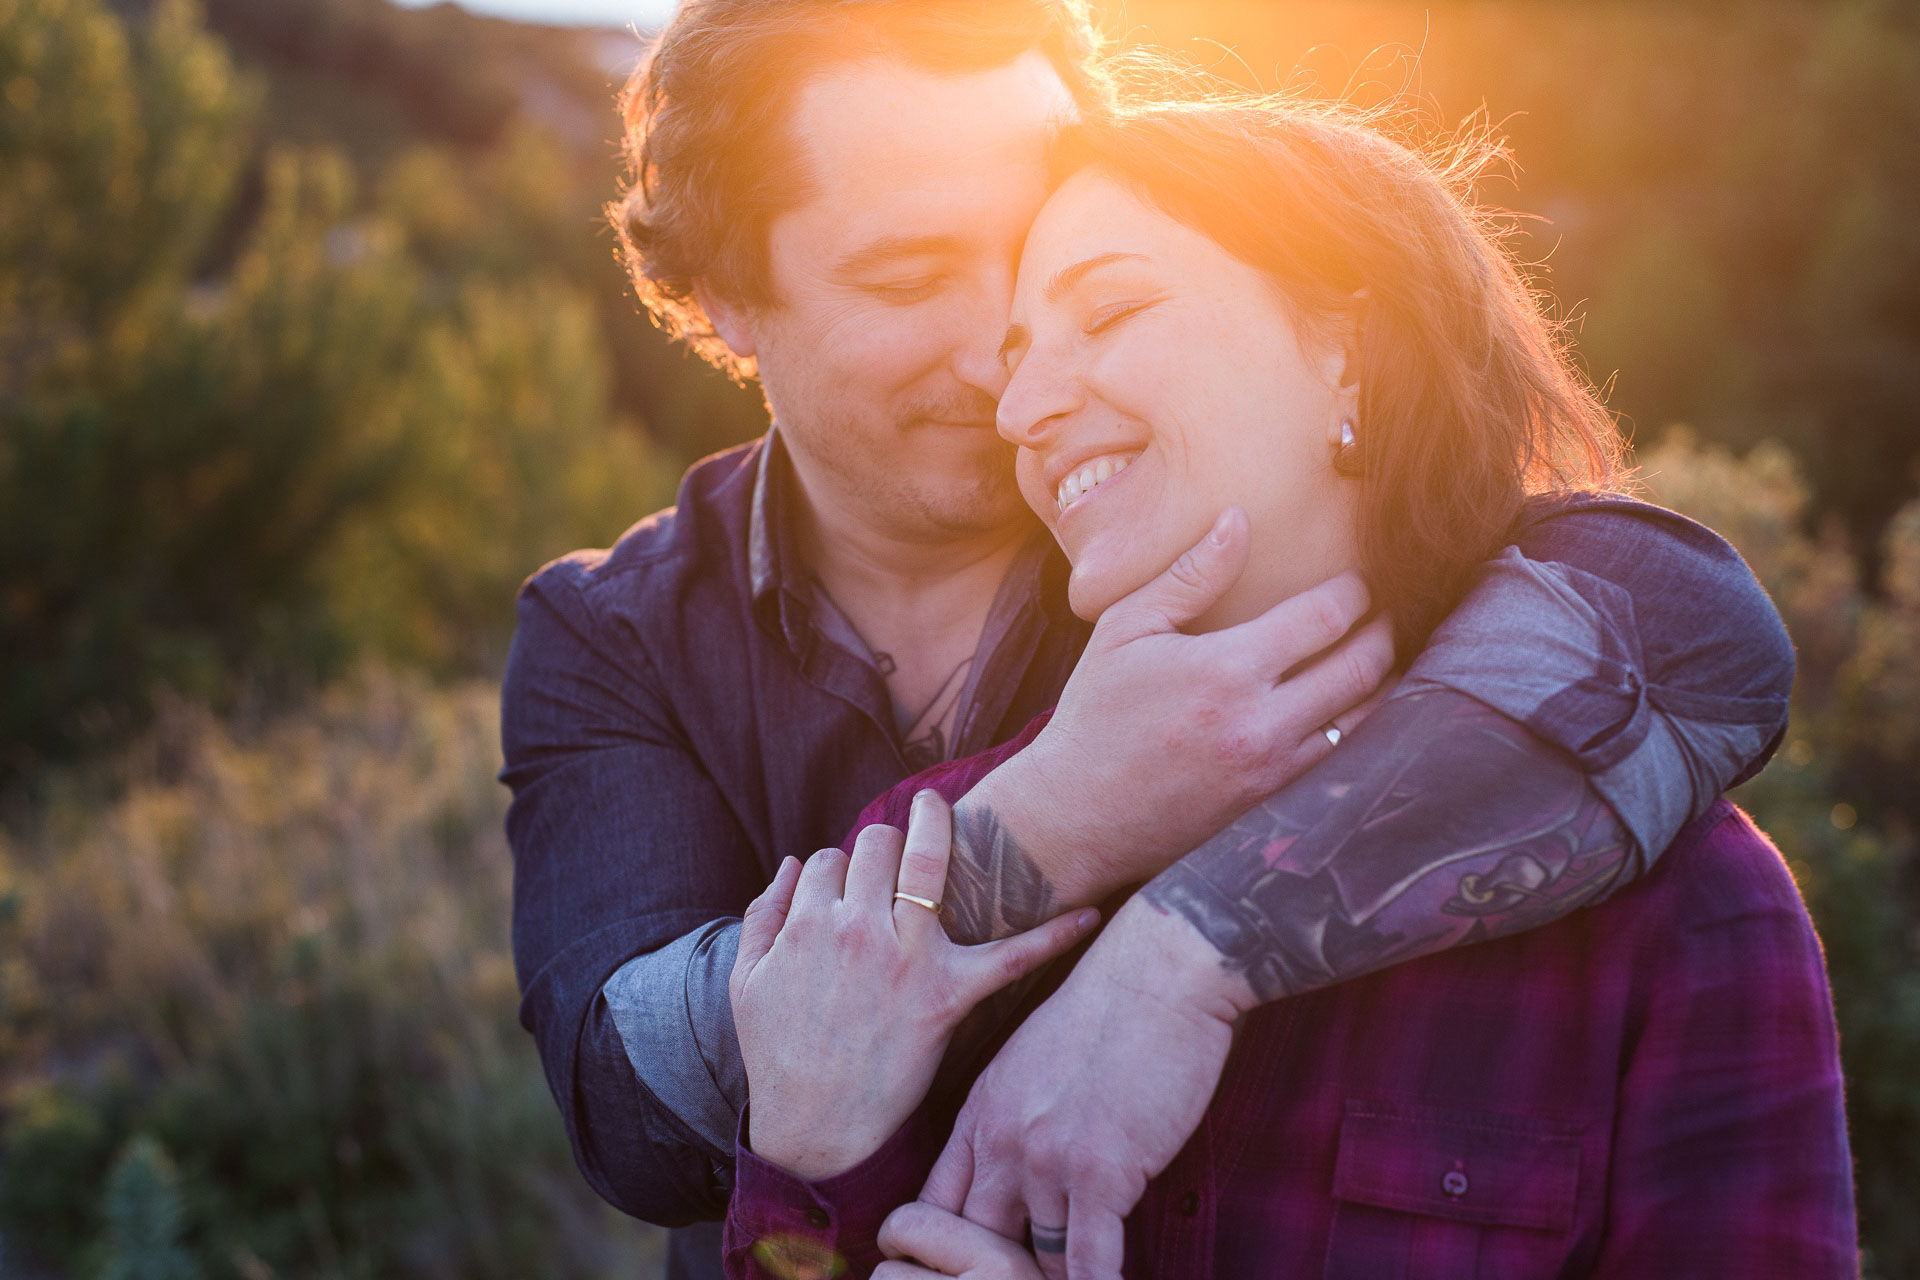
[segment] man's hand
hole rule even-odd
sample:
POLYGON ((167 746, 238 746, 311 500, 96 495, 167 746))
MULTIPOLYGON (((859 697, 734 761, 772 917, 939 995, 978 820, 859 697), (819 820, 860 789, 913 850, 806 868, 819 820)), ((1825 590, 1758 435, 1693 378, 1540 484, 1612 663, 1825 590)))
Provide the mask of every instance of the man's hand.
POLYGON ((1323 758, 1333 747, 1323 730, 1330 722, 1349 733, 1365 713, 1393 664, 1391 628, 1384 616, 1357 627, 1371 603, 1358 574, 1341 574, 1240 625, 1197 636, 1179 630, 1199 617, 1239 578, 1250 548, 1246 516, 1235 508, 1161 576, 1113 606, 1101 617, 1049 723, 1026 749, 991 773, 956 808, 955 932, 972 941, 1026 928, 1064 904, 1096 902, 1119 886, 1146 880, 1323 758))
POLYGON ((806 1180, 820 1180, 850 1168, 879 1148, 922 1100, 955 1026, 979 1000, 1072 946, 1097 923, 1097 911, 1085 910, 991 944, 963 948, 948 939, 934 911, 894 896, 897 891, 938 902, 942 894, 950 849, 950 810, 937 792, 917 796, 908 832, 874 824, 860 833, 851 858, 834 848, 818 852, 804 865, 785 859, 773 883, 747 910, 729 988, 749 1084, 751 1147, 760 1157, 806 1180))
POLYGON ((1019 1028, 975 1084, 950 1139, 922 1192, 920 1199, 1018 1241, 1030 1224, 1036 1259, 1049 1280, 1119 1280, 1124 1221, 1153 1177, 1168 1165, 1200 1122, 1220 1078, 1239 1013, 1254 1003, 1250 989, 1222 966, 1219 954, 1181 918, 1136 901, 1123 909, 1061 987, 1019 1028))

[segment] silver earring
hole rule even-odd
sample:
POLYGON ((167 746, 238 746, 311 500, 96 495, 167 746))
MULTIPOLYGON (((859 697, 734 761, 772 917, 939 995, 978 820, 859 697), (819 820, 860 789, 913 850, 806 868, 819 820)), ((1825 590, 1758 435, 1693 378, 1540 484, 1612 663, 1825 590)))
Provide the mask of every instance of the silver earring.
POLYGON ((1350 478, 1360 476, 1361 465, 1356 443, 1356 436, 1352 418, 1343 418, 1340 424, 1340 444, 1333 452, 1333 465, 1336 473, 1350 478))

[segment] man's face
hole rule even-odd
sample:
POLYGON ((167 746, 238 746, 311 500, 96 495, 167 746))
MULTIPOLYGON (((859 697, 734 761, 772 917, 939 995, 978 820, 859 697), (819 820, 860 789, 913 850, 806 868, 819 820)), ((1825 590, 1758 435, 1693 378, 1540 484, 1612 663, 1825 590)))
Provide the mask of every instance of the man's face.
POLYGON ((944 77, 893 60, 830 65, 799 90, 788 129, 813 177, 814 193, 804 205, 776 218, 769 230, 769 271, 775 303, 740 318, 763 384, 806 488, 814 501, 854 504, 857 518, 898 538, 933 541, 1013 527, 1029 518, 1013 480, 1012 451, 995 431, 995 405, 1006 376, 997 355, 1024 235, 1047 194, 1045 151, 1053 126, 1073 109, 1070 95, 1044 55, 1032 51, 1002 68, 944 77))

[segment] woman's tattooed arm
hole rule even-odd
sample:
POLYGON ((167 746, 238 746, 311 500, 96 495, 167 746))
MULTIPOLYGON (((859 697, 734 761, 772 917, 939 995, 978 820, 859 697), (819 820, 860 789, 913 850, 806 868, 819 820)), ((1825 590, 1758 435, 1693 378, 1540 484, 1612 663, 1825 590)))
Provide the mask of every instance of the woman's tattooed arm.
POLYGON ((1520 725, 1461 694, 1431 691, 1384 703, 1350 741, 1290 787, 1254 809, 1143 888, 1146 899, 1187 919, 1264 1000, 1326 986, 1415 957, 1545 924, 1606 895, 1645 867, 1627 832, 1572 759, 1546 746, 1520 725))
POLYGON ((968 802, 964 796, 954 810, 954 840, 944 898, 948 931, 958 942, 975 943, 1008 936, 1037 926, 1067 906, 1041 870, 989 806, 968 802))

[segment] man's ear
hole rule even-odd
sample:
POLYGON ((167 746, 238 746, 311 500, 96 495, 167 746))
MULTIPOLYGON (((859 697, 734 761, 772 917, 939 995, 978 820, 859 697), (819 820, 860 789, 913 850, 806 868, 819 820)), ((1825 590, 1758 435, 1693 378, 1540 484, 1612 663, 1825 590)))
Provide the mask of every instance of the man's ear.
POLYGON ((694 289, 695 297, 717 336, 724 342, 735 356, 742 360, 753 360, 757 351, 757 335, 753 312, 748 307, 723 299, 703 283, 696 283, 694 289))

